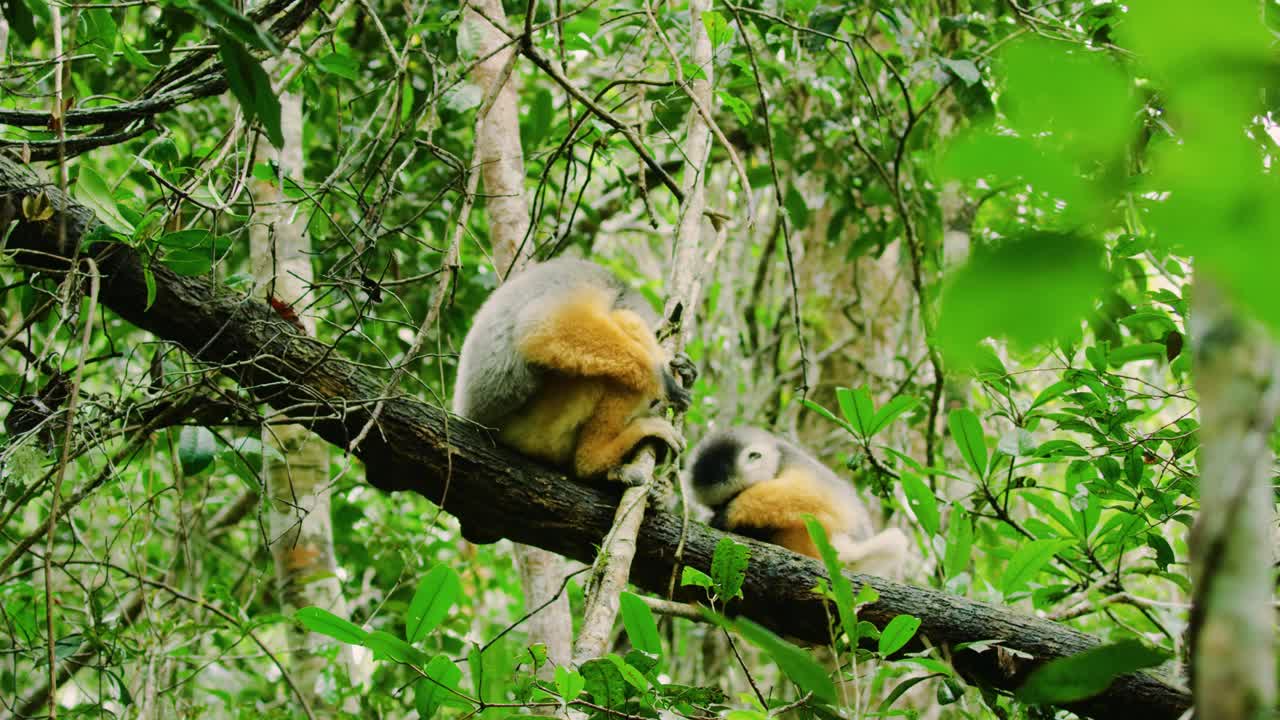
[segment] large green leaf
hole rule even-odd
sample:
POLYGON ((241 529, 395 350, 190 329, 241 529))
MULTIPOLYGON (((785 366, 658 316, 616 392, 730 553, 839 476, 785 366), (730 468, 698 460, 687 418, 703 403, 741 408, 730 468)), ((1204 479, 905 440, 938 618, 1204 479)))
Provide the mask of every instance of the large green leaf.
POLYGON ((430 720, 442 704, 457 699, 456 691, 462 674, 461 670, 447 656, 439 655, 431 660, 423 670, 426 677, 416 682, 414 702, 420 720, 430 720))
POLYGON ((226 77, 230 88, 249 122, 256 118, 261 122, 269 140, 276 149, 282 147, 284 143, 281 125, 281 109, 279 99, 271 85, 270 80, 258 61, 246 49, 240 41, 225 33, 217 33, 220 56, 226 69, 226 77))
POLYGON ((1070 544, 1070 542, 1056 539, 1047 539, 1025 542, 1014 554, 1005 566, 1001 582, 1002 594, 1008 596, 1023 589, 1053 557, 1057 552, 1070 544))
POLYGON ((904 471, 901 476, 902 487, 912 510, 920 524, 929 535, 936 535, 940 527, 940 513, 938 507, 937 500, 929 486, 916 474, 904 471))
POLYGON ((743 583, 750 554, 749 546, 738 543, 726 536, 721 539, 714 552, 711 573, 719 598, 724 601, 741 596, 743 583))
POLYGON ((197 474, 206 468, 213 462, 216 448, 216 438, 210 430, 203 427, 187 426, 182 429, 179 435, 178 454, 181 467, 184 475, 189 477, 197 474))
POLYGON ((986 478, 988 456, 983 431, 977 415, 967 408, 959 408, 952 411, 949 415, 949 426, 952 435, 962 455, 976 474, 980 477, 986 478))
POLYGON ((866 386, 855 389, 840 387, 836 388, 837 399, 842 413, 858 435, 865 438, 871 435, 870 431, 874 424, 875 413, 873 403, 866 386))
POLYGON ((632 645, 640 650, 656 655, 661 655, 663 651, 661 640, 655 620, 650 609, 641 597, 633 593, 624 591, 619 595, 620 610, 625 628, 632 645))
POLYGON ((941 301, 943 309, 938 323, 937 338, 941 349, 958 364, 966 366, 973 364, 978 342, 985 338, 1006 338, 1020 348, 1029 348, 1055 339, 1078 335, 1084 318, 1091 312, 1109 282, 1102 265, 1102 247, 1094 241, 1075 235, 1050 232, 1030 232, 1002 242, 992 249, 979 252, 963 267, 950 277, 941 301))
POLYGON ((858 637, 854 595, 851 583, 843 572, 843 566, 836 551, 829 541, 824 527, 814 518, 810 516, 804 519, 808 533, 818 549, 829 576, 831 587, 836 599, 837 612, 842 628, 851 641, 856 643, 858 637))
POLYGON ((307 629, 333 638, 348 644, 358 645, 363 644, 369 633, 353 623, 321 608, 312 606, 303 608, 296 612, 295 616, 307 629))
POLYGON ((442 622, 461 593, 461 584, 457 572, 448 566, 436 564, 420 582, 411 601, 406 618, 406 638, 413 643, 419 642, 442 622))
POLYGON ((878 649, 881 656, 886 657, 905 646, 914 636, 921 624, 921 619, 908 615, 898 615, 887 624, 881 632, 878 649))
POLYGON ((835 688, 826 670, 814 660, 809 653, 783 640, 767 629, 748 619, 742 619, 735 623, 742 635, 769 655, 778 666, 802 691, 812 693, 816 699, 828 703, 834 703, 836 699, 835 688))
POLYGON ((1059 704, 1075 702, 1095 696, 1107 689, 1116 677, 1159 665, 1170 657, 1168 653, 1147 646, 1137 640, 1126 640, 1121 642, 1096 648, 1074 655, 1054 660, 1037 669, 1017 692, 1017 696, 1025 702, 1037 704, 1059 704))

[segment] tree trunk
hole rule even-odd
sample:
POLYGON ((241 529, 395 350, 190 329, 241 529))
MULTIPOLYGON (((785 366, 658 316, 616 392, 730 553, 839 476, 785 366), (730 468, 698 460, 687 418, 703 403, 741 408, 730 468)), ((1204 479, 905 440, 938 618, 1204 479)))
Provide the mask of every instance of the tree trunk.
MULTIPOLYGON (((264 448, 274 448, 280 455, 276 460, 263 453, 262 472, 270 506, 270 539, 282 609, 287 612, 316 605, 345 618, 348 614, 334 555, 328 446, 301 425, 265 425, 261 434, 264 448)), ((252 190, 255 206, 250 229, 252 268, 258 295, 281 307, 290 306, 308 335, 315 335, 315 320, 306 310, 312 278, 309 241, 305 233, 306 217, 285 197, 284 186, 289 178, 300 181, 303 175, 301 96, 284 92, 280 98, 284 146, 276 151, 261 134, 257 137, 255 162, 275 164, 275 179, 253 181, 252 190)), ((314 651, 330 639, 294 627, 290 632, 290 656, 298 683, 313 710, 320 716, 329 715, 322 699, 321 680, 329 661, 314 651)), ((350 668, 350 647, 343 646, 341 653, 350 668)))
POLYGON ((1270 444, 1280 406, 1280 363, 1273 340, 1263 328, 1239 316, 1228 300, 1204 273, 1199 273, 1194 291, 1192 321, 1196 352, 1196 387, 1201 404, 1201 509, 1192 538, 1194 595, 1190 626, 1191 670, 1198 717, 1207 720, 1244 720, 1271 716, 1275 695, 1275 649, 1273 643, 1274 498, 1271 483, 1274 459, 1270 444))
MULTIPOLYGON (((534 247, 529 235, 530 217, 524 184, 525 176, 517 105, 518 91, 515 73, 505 71, 515 53, 515 46, 510 46, 475 66, 474 78, 485 94, 496 93, 487 113, 477 119, 474 155, 484 181, 493 267, 501 279, 520 271, 531 258, 534 247)), ((514 551, 521 579, 527 613, 541 608, 524 623, 531 644, 541 643, 545 648, 549 662, 539 669, 540 675, 550 678, 554 666, 568 663, 573 630, 568 595, 560 591, 569 570, 564 558, 532 546, 515 544, 514 551)), ((508 37, 469 5, 464 14, 464 31, 473 39, 477 53, 482 57, 494 52, 508 37)), ((505 24, 506 17, 500 0, 481 0, 474 5, 492 20, 505 24)))

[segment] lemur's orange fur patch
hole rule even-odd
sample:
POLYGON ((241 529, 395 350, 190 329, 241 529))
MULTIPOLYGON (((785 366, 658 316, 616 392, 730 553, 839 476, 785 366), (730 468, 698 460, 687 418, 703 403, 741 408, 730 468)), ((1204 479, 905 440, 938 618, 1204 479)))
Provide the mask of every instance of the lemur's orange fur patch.
POLYGON ((818 552, 808 535, 804 522, 804 515, 812 515, 823 526, 829 537, 850 532, 854 521, 839 510, 841 503, 821 481, 802 469, 790 469, 773 479, 750 486, 730 501, 726 513, 727 526, 731 529, 750 528, 775 531, 772 541, 796 552, 818 558, 818 552))
POLYGON ((502 439, 525 454, 573 468, 580 478, 597 474, 620 464, 623 457, 640 441, 655 434, 661 419, 641 416, 662 391, 660 372, 665 356, 652 331, 640 316, 628 310, 610 310, 610 293, 598 288, 583 288, 556 306, 518 339, 518 348, 530 362, 550 370, 537 394, 505 420, 502 439))
POLYGON ((656 398, 660 392, 659 359, 653 352, 656 342, 650 347, 633 337, 634 328, 624 329, 623 324, 630 326, 633 322, 625 311, 611 311, 609 293, 597 288, 583 288, 552 309, 518 340, 519 350, 533 363, 560 370, 570 375, 604 378, 618 382, 632 390, 647 393, 656 398), (621 316, 625 323, 619 324, 617 316, 621 316))

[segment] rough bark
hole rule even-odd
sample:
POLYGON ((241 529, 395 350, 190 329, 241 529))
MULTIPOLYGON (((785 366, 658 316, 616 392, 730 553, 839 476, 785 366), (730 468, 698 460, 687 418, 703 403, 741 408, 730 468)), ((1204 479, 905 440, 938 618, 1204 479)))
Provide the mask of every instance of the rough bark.
MULTIPOLYGON (((464 12, 464 33, 471 38, 477 56, 489 58, 475 66, 473 77, 486 96, 494 92, 493 102, 477 120, 474 156, 483 180, 493 266, 500 279, 519 271, 532 257, 533 243, 525 241, 530 225, 530 214, 524 185, 525 174, 519 124, 517 74, 505 70, 516 52, 504 31, 490 22, 505 23, 506 17, 500 0, 481 0, 475 4, 483 16, 469 5, 464 12), (507 48, 495 53, 505 43, 507 48)), ((545 647, 549 662, 539 670, 549 678, 554 666, 568 663, 573 632, 568 595, 559 591, 569 570, 564 558, 536 547, 518 544, 514 548, 527 610, 541 609, 524 623, 530 643, 540 643, 545 647)))
POLYGON ((1263 328, 1238 316, 1219 288, 1201 273, 1195 287, 1192 323, 1196 352, 1195 386, 1200 398, 1201 428, 1201 511, 1192 537, 1194 597, 1190 627, 1191 665, 1198 717, 1210 720, 1242 720, 1270 716, 1275 698, 1275 651, 1273 643, 1273 547, 1274 499, 1271 485, 1274 459, 1269 442, 1280 410, 1280 361, 1274 343, 1263 328))
MULTIPOLYGON (((458 519, 469 540, 490 542, 504 537, 587 562, 611 524, 621 492, 620 487, 577 484, 496 444, 487 432, 416 399, 397 397, 386 402, 378 426, 357 451, 372 484, 387 491, 414 491, 440 504, 458 519)), ((130 323, 186 348, 194 357, 216 365, 262 401, 276 407, 341 449, 365 424, 385 384, 365 370, 342 360, 326 345, 301 336, 264 304, 220 288, 207 277, 181 277, 155 264, 156 298, 147 310, 146 285, 139 255, 122 244, 97 252, 104 277, 100 301, 130 323)), ((880 601, 861 610, 860 618, 880 625, 905 612, 922 619, 920 634, 937 646, 992 638, 1032 659, 966 649, 953 652, 953 663, 968 679, 999 689, 1015 689, 1039 663, 1096 647, 1098 640, 1065 626, 992 605, 864 575, 849 574, 855 585, 868 584, 880 591, 880 601)), ((782 634, 817 643, 827 643, 829 612, 811 590, 826 575, 820 563, 770 545, 740 539, 752 548, 744 585, 745 599, 734 609, 782 634)), ((1069 708, 1089 718, 1125 720, 1135 717, 1173 720, 1189 707, 1189 693, 1140 672, 1119 678, 1103 694, 1069 708)), ((681 541, 682 519, 674 514, 651 510, 641 525, 630 581, 643 589, 664 594, 676 564, 675 552, 681 541)), ((17 216, 21 197, 42 186, 56 209, 68 207, 65 197, 0 155, 0 223, 17 216)), ((18 259, 32 266, 56 266, 55 218, 17 224, 9 247, 37 250, 18 259)), ((724 534, 693 522, 684 538, 681 564, 708 572, 716 544, 724 534)), ((76 240, 95 222, 89 209, 70 203, 68 234, 76 240)), ((679 590, 676 598, 696 599, 698 594, 679 590)))
POLYGON ((502 278, 529 257, 532 247, 526 247, 525 238, 530 225, 530 216, 524 185, 525 175, 519 125, 517 80, 514 72, 504 77, 504 70, 516 52, 503 29, 494 26, 485 17, 504 24, 506 17, 500 0, 480 0, 473 4, 484 16, 468 5, 464 13, 464 32, 472 39, 476 56, 485 57, 506 43, 507 48, 496 53, 477 65, 472 77, 486 94, 495 83, 503 81, 487 114, 478 120, 475 144, 475 160, 481 171, 486 194, 485 203, 490 225, 490 243, 494 266, 502 278))
MULTIPOLYGON (((654 483, 655 459, 651 450, 642 449, 638 457, 624 472, 644 482, 623 492, 610 532, 597 558, 592 592, 588 595, 585 618, 574 648, 574 660, 579 663, 605 654, 609 635, 619 611, 621 592, 625 589, 637 549, 637 540, 654 483)), ((676 323, 677 332, 663 343, 669 353, 681 352, 691 331, 691 322, 680 322, 681 318, 693 319, 698 291, 698 253, 701 243, 705 204, 704 178, 711 130, 698 111, 689 111, 685 152, 687 160, 681 190, 680 218, 672 254, 664 317, 676 323)), ((704 73, 691 84, 690 95, 696 105, 709 106, 712 68, 710 42, 702 17, 710 7, 709 0, 691 0, 689 7, 690 33, 690 61, 704 73)), ((654 31, 661 36, 661 30, 654 21, 654 31)))
MULTIPOLYGON (((331 490, 328 445, 300 424, 265 426, 262 431, 263 446, 274 447, 282 460, 273 460, 264 453, 262 475, 269 502, 270 546, 282 608, 288 613, 307 606, 322 607, 343 618, 349 614, 337 574, 331 514, 331 490)), ((315 335, 315 318, 305 311, 313 278, 310 257, 310 243, 304 231, 307 218, 285 196, 284 183, 302 178, 304 160, 302 146, 302 98, 294 93, 280 94, 283 146, 278 151, 260 134, 256 143, 255 161, 276 164, 277 178, 253 180, 252 190, 255 207, 250 229, 252 268, 258 296, 291 305, 308 334, 315 335)), ((289 633, 289 656, 297 682, 317 715, 332 715, 324 700, 322 680, 329 661, 316 649, 332 640, 294 626, 289 633)), ((342 647, 343 666, 351 667, 350 647, 342 647)))

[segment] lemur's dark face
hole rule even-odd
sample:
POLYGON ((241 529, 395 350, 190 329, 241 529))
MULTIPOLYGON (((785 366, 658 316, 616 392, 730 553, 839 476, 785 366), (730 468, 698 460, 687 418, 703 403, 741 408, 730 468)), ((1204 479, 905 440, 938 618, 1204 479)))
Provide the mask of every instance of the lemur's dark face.
POLYGON ((704 439, 691 453, 690 482, 699 502, 712 508, 722 506, 750 485, 769 480, 777 476, 781 459, 781 451, 777 441, 766 433, 743 428, 715 433, 704 439))

